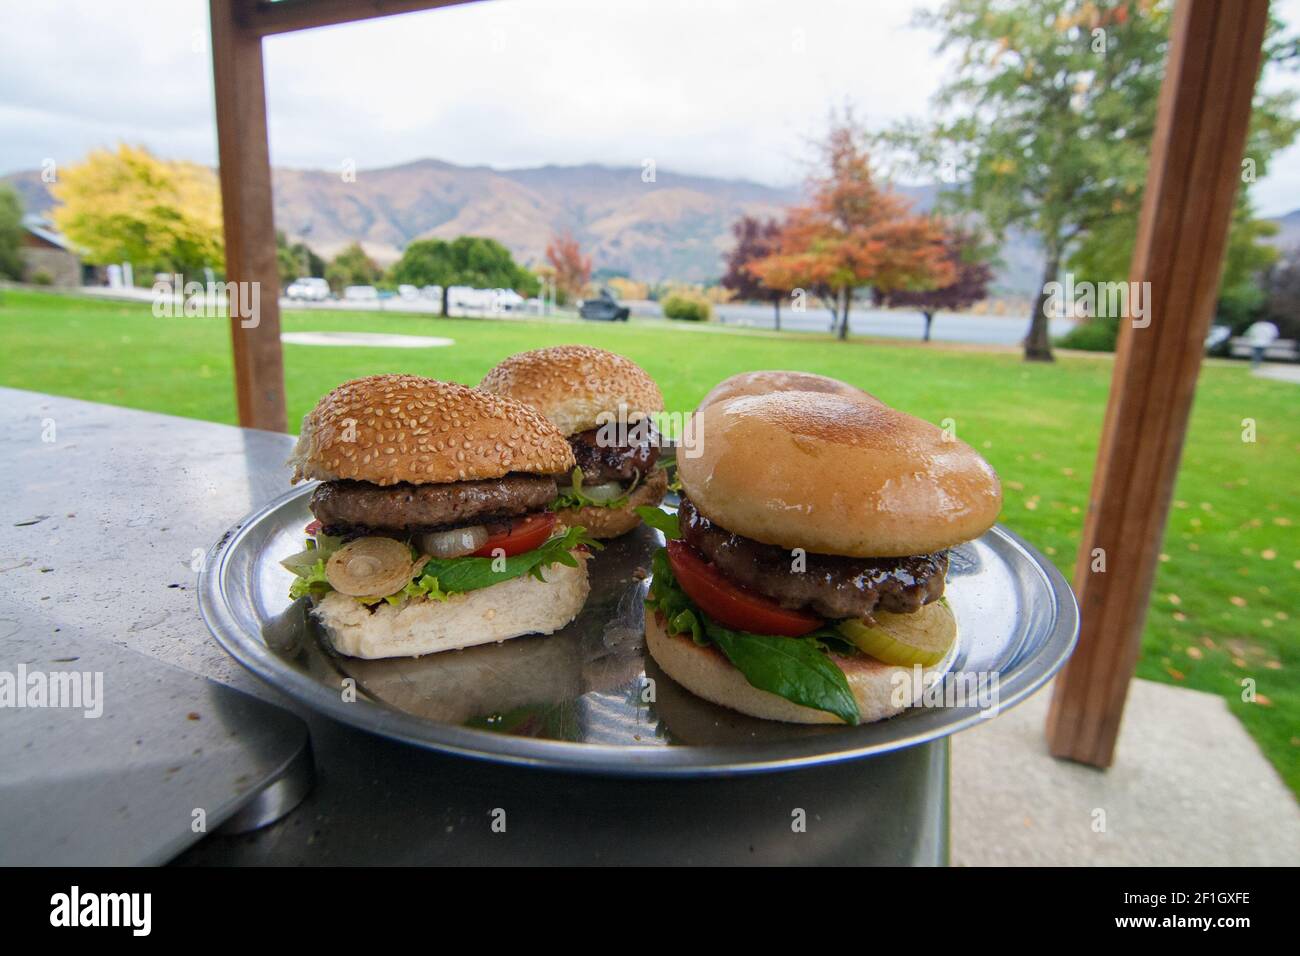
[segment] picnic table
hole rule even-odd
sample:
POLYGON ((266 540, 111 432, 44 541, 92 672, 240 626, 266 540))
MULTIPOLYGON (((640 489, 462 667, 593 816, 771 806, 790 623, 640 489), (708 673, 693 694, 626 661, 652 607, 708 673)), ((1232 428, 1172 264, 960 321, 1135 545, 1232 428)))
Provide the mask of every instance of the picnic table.
MULTIPOLYGON (((138 736, 96 745, 122 748, 139 762, 118 766, 111 787, 92 775, 81 781, 83 802, 105 819, 130 817, 134 795, 214 777, 206 753, 173 746, 164 760, 126 719, 141 698, 123 692, 134 674, 167 684, 166 700, 198 722, 227 719, 226 710, 253 713, 261 738, 248 744, 260 753, 296 748, 293 714, 309 730, 316 775, 309 793, 278 821, 248 834, 196 833, 172 859, 181 864, 824 863, 944 864, 948 856, 948 738, 867 759, 767 775, 685 780, 626 780, 511 767, 440 754, 355 730, 301 707, 243 670, 209 635, 196 606, 197 561, 239 518, 288 489, 291 436, 0 388, 7 501, 0 546, 0 672, 37 659, 65 660, 71 634, 104 671, 105 713, 96 733, 138 736), (250 704, 213 707, 214 691, 250 704), (492 827, 505 810, 505 831, 492 827), (807 826, 792 825, 799 810, 807 826)), ((67 746, 45 723, 31 726, 22 754, 56 753, 50 774, 95 773, 97 762, 67 746)), ((0 793, 39 784, 40 763, 26 758, 0 765, 0 793)), ((185 819, 153 819, 150 826, 188 831, 185 819)), ((14 822, 0 814, 0 844, 13 837, 14 822)), ((74 836, 66 856, 78 860, 74 836)))

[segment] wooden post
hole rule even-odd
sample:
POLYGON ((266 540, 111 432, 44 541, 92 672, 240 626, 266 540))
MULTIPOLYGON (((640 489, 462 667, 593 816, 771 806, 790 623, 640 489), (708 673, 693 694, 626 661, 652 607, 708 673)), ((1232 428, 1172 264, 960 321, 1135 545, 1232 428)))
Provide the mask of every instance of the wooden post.
POLYGON ((238 315, 232 303, 230 319, 239 422, 241 426, 280 431, 286 430, 283 360, 280 338, 279 281, 273 212, 261 38, 241 23, 241 0, 210 0, 214 84, 225 241, 227 282, 249 284, 247 302, 257 301, 256 315, 238 315))
POLYGON ((1081 643, 1055 686, 1046 726, 1052 754, 1105 768, 1111 764, 1126 696, 1134 670, 1203 350, 1203 341, 1213 313, 1236 191, 1267 18, 1268 0, 1178 0, 1174 11, 1170 47, 1130 279, 1149 283, 1147 326, 1122 321, 1111 389, 1074 584, 1082 614, 1081 643))

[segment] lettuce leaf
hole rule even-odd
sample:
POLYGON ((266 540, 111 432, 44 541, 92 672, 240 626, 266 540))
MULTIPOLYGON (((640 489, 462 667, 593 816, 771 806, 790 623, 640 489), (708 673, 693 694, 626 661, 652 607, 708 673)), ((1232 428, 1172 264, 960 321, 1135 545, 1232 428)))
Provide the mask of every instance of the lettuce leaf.
POLYGON ((576 509, 586 507, 620 508, 626 505, 632 492, 639 483, 639 478, 627 489, 626 493, 616 498, 604 501, 598 501, 588 497, 582 491, 583 473, 581 467, 575 467, 572 472, 571 487, 561 490, 558 496, 550 505, 550 510, 576 509))
POLYGON ((332 589, 325 575, 325 560, 318 558, 312 565, 299 564, 297 570, 288 564, 288 559, 282 563, 296 574, 290 588, 289 595, 292 601, 306 596, 321 597, 332 589))
POLYGON ((676 513, 669 513, 656 506, 639 506, 633 510, 648 525, 664 534, 667 539, 677 539, 681 537, 679 519, 676 513))
MULTIPOLYGON (((504 559, 502 571, 493 569, 498 559, 467 557, 444 559, 431 558, 402 589, 389 595, 355 599, 368 606, 384 601, 395 606, 409 599, 422 598, 444 602, 453 594, 475 590, 528 574, 544 582, 543 569, 557 563, 576 568, 578 559, 569 552, 580 546, 599 548, 604 547, 589 537, 581 527, 573 527, 550 539, 537 549, 504 559)), ((281 564, 296 575, 290 587, 290 599, 296 600, 304 596, 323 597, 332 590, 325 575, 325 561, 341 543, 340 539, 329 539, 333 546, 317 549, 310 548, 283 560, 281 564)))
POLYGON ((663 615, 669 634, 689 634, 698 645, 715 645, 754 687, 777 695, 793 703, 830 713, 853 725, 860 722, 860 711, 844 672, 827 656, 832 642, 838 651, 844 641, 828 627, 798 638, 757 634, 730 629, 714 621, 697 608, 676 581, 667 559, 666 549, 659 549, 652 558, 653 579, 645 602, 651 609, 663 615))
POLYGON ((526 574, 544 582, 543 569, 557 563, 571 567, 578 567, 578 559, 570 551, 580 546, 599 548, 604 547, 589 537, 582 527, 569 527, 561 534, 553 537, 536 549, 517 555, 500 559, 483 557, 465 557, 449 559, 431 558, 423 567, 421 580, 432 577, 436 586, 447 595, 481 589, 526 574))

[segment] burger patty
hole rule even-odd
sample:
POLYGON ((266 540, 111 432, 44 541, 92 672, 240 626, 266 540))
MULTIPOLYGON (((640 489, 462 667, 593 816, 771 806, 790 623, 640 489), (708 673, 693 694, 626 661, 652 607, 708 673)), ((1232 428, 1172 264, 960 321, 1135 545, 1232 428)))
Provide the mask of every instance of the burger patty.
POLYGON ((644 476, 655 465, 660 453, 656 434, 652 429, 643 442, 626 446, 603 446, 597 442, 602 428, 595 428, 569 436, 568 440, 573 450, 577 466, 582 469, 584 483, 595 484, 613 481, 628 483, 640 476, 644 476))
POLYGON ((329 481, 318 486, 309 505, 327 535, 344 535, 361 530, 410 533, 483 523, 545 508, 557 495, 556 481, 551 476, 510 474, 498 479, 432 484, 401 483, 387 487, 354 480, 329 481))
POLYGON ((729 579, 754 589, 792 609, 807 608, 828 619, 867 618, 875 609, 893 613, 911 613, 942 597, 948 561, 947 551, 907 557, 863 558, 807 553, 805 570, 798 572, 792 569, 793 558, 789 549, 761 543, 724 530, 699 513, 691 501, 683 494, 678 511, 683 540, 715 564, 729 579))

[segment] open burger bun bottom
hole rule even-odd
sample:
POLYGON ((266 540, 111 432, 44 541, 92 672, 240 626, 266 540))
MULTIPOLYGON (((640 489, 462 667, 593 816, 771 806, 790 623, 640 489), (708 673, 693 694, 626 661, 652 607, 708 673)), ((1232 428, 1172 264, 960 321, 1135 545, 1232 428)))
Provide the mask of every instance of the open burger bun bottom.
POLYGON ((418 599, 396 606, 381 602, 373 611, 351 597, 332 591, 312 608, 334 650, 346 656, 367 659, 418 656, 500 641, 529 634, 550 634, 566 626, 579 614, 590 590, 585 557, 580 554, 577 568, 556 563, 543 569, 544 583, 528 574, 482 589, 452 595, 445 601, 418 599))
POLYGON ((797 391, 838 395, 875 404, 883 404, 879 399, 865 391, 838 379, 806 372, 781 370, 761 370, 737 374, 725 379, 713 388, 698 405, 700 411, 712 404, 740 396, 768 394, 774 392, 797 391))
POLYGON ((701 417, 702 451, 678 459, 678 475, 687 494, 701 513, 728 531, 770 545, 851 557, 880 557, 928 554, 977 538, 993 525, 1001 508, 1001 488, 994 470, 972 447, 930 423, 885 406, 830 393, 780 392, 731 398, 705 407, 701 417))
POLYGON ((665 471, 657 469, 630 495, 626 504, 618 508, 591 506, 558 510, 556 514, 561 525, 568 527, 583 527, 591 537, 602 540, 618 537, 639 526, 642 520, 634 509, 643 506, 658 506, 662 501, 667 490, 668 479, 665 471))
MULTIPOLYGON (((669 635, 659 615, 647 608, 646 615, 646 646, 653 659, 666 674, 691 693, 713 703, 755 718, 798 724, 843 724, 837 716, 793 703, 779 696, 752 686, 717 647, 697 645, 688 633, 669 635)), ((867 656, 849 657, 834 656, 833 660, 844 671, 859 708, 861 723, 868 723, 894 716, 914 704, 916 682, 913 668, 886 664, 867 656)), ((950 669, 957 653, 956 633, 948 652, 940 663, 923 671, 923 680, 927 683, 940 677, 950 669)))

